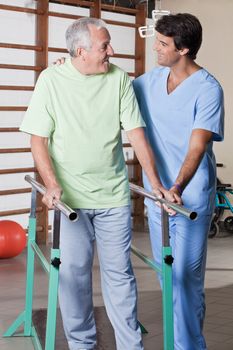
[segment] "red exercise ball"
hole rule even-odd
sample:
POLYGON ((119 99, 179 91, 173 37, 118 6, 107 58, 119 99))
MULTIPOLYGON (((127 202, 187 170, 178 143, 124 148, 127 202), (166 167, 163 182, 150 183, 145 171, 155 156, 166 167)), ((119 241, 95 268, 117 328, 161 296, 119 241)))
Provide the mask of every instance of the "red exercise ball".
POLYGON ((9 258, 14 257, 20 254, 25 247, 26 245, 26 233, 22 226, 18 224, 19 223, 9 220, 3 220, 1 221, 0 222, 0 258, 9 258))

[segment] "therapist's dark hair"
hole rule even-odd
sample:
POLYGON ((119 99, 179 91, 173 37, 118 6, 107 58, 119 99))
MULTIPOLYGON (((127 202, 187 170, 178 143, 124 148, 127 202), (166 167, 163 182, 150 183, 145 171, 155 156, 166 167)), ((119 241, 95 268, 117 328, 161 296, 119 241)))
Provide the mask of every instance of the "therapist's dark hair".
POLYGON ((198 18, 191 14, 187 13, 179 13, 177 14, 165 15, 160 18, 156 23, 155 27, 156 31, 163 35, 173 38, 175 46, 178 50, 185 48, 189 49, 187 56, 194 60, 201 45, 202 41, 202 27, 198 18))

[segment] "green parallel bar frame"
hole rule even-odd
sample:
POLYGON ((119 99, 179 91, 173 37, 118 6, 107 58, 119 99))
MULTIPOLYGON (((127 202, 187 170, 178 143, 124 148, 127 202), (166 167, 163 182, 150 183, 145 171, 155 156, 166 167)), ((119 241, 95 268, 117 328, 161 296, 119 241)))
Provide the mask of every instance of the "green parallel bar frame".
POLYGON ((173 313, 173 298, 172 275, 172 265, 165 262, 167 257, 172 255, 172 251, 171 247, 162 247, 162 253, 163 261, 162 266, 163 274, 162 272, 163 280, 162 296, 163 318, 164 341, 164 350, 174 350, 174 336, 173 313))
POLYGON ((27 251, 27 260, 26 283, 25 308, 25 309, 17 318, 11 325, 3 335, 3 337, 10 337, 14 335, 18 328, 22 325, 24 326, 24 333, 17 333, 17 337, 18 336, 32 337, 32 308, 33 298, 34 276, 34 266, 35 254, 31 246, 31 242, 35 242, 36 234, 36 190, 32 189, 31 205, 31 210, 29 220, 28 238, 27 251))
POLYGON ((54 216, 53 247, 51 250, 51 264, 49 264, 35 241, 36 237, 36 218, 35 214, 36 202, 36 190, 33 188, 32 195, 32 200, 31 211, 29 219, 29 223, 27 253, 26 289, 25 302, 25 309, 10 326, 3 335, 5 337, 18 336, 31 337, 35 350, 43 350, 35 328, 32 321, 33 296, 34 282, 34 276, 35 254, 37 255, 40 263, 49 276, 48 302, 47 317, 45 343, 45 350, 51 350, 55 349, 56 324, 57 304, 58 287, 59 279, 60 251, 59 247, 60 239, 59 235, 60 229, 60 211, 55 208, 54 216), (23 333, 16 333, 18 328, 22 326, 24 327, 23 333))
POLYGON ((51 261, 49 277, 48 305, 47 310, 46 336, 45 339, 45 350, 51 350, 55 349, 56 327, 57 305, 58 289, 59 277, 60 255, 60 251, 59 247, 60 243, 60 222, 61 212, 57 209, 55 209, 54 214, 54 218, 53 241, 53 249, 51 249, 51 261))
MULTIPOLYGON (((172 264, 173 260, 172 255, 172 250, 170 246, 166 247, 162 246, 162 268, 156 263, 144 254, 137 248, 131 244, 131 249, 132 253, 138 257, 148 265, 152 269, 163 276, 162 300, 163 316, 163 326, 164 334, 163 338, 164 346, 164 350, 174 350, 174 337, 173 314, 173 298, 172 275, 172 264)), ((139 322, 141 330, 143 334, 148 333, 144 326, 139 322)))
MULTIPOLYGON (((3 335, 5 337, 12 337, 19 327, 24 325, 24 332, 15 334, 19 336, 31 337, 35 350, 43 350, 35 328, 32 322, 33 292, 34 286, 34 275, 35 253, 40 263, 49 276, 48 304, 45 343, 45 350, 55 350, 56 323, 58 287, 59 279, 60 251, 59 247, 60 243, 60 220, 61 214, 60 210, 55 209, 54 214, 53 243, 53 247, 51 250, 51 264, 48 263, 42 252, 35 242, 36 236, 36 191, 33 187, 32 193, 31 210, 29 221, 29 231, 27 259, 25 309, 12 324, 3 335)), ((161 266, 150 259, 134 246, 131 246, 131 251, 142 260, 151 268, 162 275, 163 284, 162 288, 163 310, 164 346, 164 350, 174 350, 173 304, 172 281, 172 265, 173 261, 172 252, 169 241, 169 220, 167 212, 161 206, 162 240, 162 259, 161 266)), ((139 322, 141 329, 143 333, 148 333, 144 326, 139 322)))
MULTIPOLYGON (((161 215, 162 237, 162 259, 161 266, 152 260, 144 254, 137 248, 131 244, 131 249, 132 253, 138 257, 146 264, 152 269, 158 273, 162 275, 162 297, 163 319, 163 336, 164 350, 174 350, 174 333, 173 310, 173 297, 172 274, 172 265, 173 261, 172 252, 172 248, 170 247, 169 234, 169 222, 168 213, 161 207, 161 215)), ((139 323, 141 328, 142 333, 148 333, 144 326, 139 323)))
MULTIPOLYGON (((59 277, 59 267, 55 266, 54 267, 51 263, 49 278, 49 284, 48 301, 47 320, 46 327, 45 350, 48 350, 55 349, 56 324, 57 306, 58 285, 59 277)), ((60 258, 60 250, 58 249, 52 249, 51 252, 51 260, 58 259, 60 258)))
POLYGON ((163 283, 162 287, 163 313, 163 319, 164 341, 164 350, 174 350, 174 331, 173 308, 173 297, 172 274, 172 266, 173 260, 172 253, 172 249, 170 245, 169 232, 169 218, 168 214, 165 209, 161 206, 161 213, 162 235, 162 274, 163 280, 162 278, 163 283))

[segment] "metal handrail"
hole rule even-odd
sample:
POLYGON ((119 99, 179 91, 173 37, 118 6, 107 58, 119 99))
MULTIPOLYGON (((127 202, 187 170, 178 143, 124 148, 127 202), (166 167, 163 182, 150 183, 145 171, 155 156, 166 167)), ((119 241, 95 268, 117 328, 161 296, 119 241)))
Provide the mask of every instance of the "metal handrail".
POLYGON ((160 198, 158 197, 154 194, 137 185, 131 183, 129 184, 130 190, 131 190, 147 198, 151 199, 156 202, 158 202, 162 204, 164 204, 169 208, 173 209, 178 213, 190 219, 191 220, 195 220, 197 217, 197 212, 193 211, 190 210, 181 205, 170 202, 163 198, 160 198))
POLYGON ((163 316, 164 342, 164 350, 174 350, 174 334, 173 311, 173 295, 172 272, 172 265, 174 259, 172 255, 172 249, 170 245, 169 226, 169 215, 165 207, 170 208, 174 210, 178 213, 186 217, 191 220, 195 220, 197 217, 197 213, 194 211, 188 209, 181 205, 167 201, 166 199, 158 197, 154 194, 137 185, 130 183, 130 190, 137 193, 142 196, 150 199, 161 204, 161 222, 162 244, 161 251, 162 249, 162 257, 161 266, 147 256, 137 248, 131 245, 131 251, 139 258, 151 268, 159 273, 163 276, 162 281, 162 294, 163 316))
MULTIPOLYGON (((60 210, 70 221, 77 221, 78 217, 78 214, 66 204, 63 202, 59 200, 54 200, 53 203, 55 207, 56 208, 60 210)), ((25 180, 33 186, 40 194, 44 195, 46 191, 45 187, 38 182, 30 176, 26 174, 25 179, 25 180)))

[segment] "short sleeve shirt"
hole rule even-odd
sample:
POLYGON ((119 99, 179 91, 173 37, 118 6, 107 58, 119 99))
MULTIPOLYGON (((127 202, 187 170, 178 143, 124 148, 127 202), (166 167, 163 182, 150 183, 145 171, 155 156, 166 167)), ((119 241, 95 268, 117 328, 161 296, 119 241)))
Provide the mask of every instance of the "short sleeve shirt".
POLYGON ((31 134, 49 138, 49 151, 57 177, 63 189, 63 200, 72 207, 81 208, 104 208, 121 206, 129 203, 129 192, 127 175, 122 147, 121 128, 128 130, 145 126, 140 114, 136 98, 128 75, 115 65, 111 65, 108 74, 82 75, 73 65, 69 58, 63 65, 50 67, 41 73, 37 83, 29 106, 20 129, 31 134))

